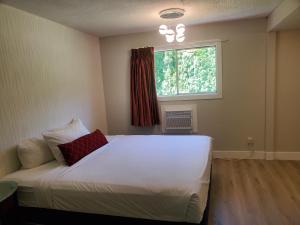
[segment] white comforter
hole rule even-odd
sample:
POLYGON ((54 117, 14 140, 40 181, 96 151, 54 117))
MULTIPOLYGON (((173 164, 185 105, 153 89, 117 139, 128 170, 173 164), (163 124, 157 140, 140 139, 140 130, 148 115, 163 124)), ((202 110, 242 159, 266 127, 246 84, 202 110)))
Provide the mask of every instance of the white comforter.
MULTIPOLYGON (((201 221, 206 202, 210 175, 211 155, 211 138, 204 136, 139 136, 114 136, 107 145, 94 152, 70 167, 62 166, 52 166, 51 170, 34 181, 35 193, 38 207, 112 215, 161 220, 190 222, 197 223, 201 221)), ((4 179, 14 178, 13 174, 4 179)))

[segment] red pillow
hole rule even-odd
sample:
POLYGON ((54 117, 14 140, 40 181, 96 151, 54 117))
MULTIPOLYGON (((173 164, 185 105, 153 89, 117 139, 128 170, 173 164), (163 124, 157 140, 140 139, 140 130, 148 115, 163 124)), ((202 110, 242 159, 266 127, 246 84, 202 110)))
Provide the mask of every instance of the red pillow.
POLYGON ((101 131, 97 129, 97 130, 92 133, 83 136, 71 142, 63 144, 58 145, 58 146, 62 153, 67 164, 70 166, 72 165, 87 155, 108 143, 107 139, 105 137, 101 132, 101 131))

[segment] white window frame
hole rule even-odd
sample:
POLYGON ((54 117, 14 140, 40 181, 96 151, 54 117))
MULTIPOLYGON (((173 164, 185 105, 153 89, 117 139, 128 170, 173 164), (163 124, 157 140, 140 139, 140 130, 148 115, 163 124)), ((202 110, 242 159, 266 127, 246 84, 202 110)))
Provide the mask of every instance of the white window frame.
POLYGON ((158 96, 158 100, 161 101, 173 101, 188 100, 209 99, 218 99, 223 98, 222 91, 222 49, 221 40, 215 40, 213 41, 207 41, 191 43, 188 44, 172 45, 157 47, 156 46, 155 51, 177 50, 183 49, 196 48, 215 46, 216 48, 216 92, 214 93, 188 94, 183 94, 171 96, 158 96))

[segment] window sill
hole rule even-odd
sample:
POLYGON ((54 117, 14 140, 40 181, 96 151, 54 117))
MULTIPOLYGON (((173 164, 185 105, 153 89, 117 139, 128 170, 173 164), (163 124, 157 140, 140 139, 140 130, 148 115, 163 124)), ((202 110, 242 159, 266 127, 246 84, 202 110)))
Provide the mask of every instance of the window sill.
POLYGON ((181 101, 196 100, 215 99, 221 99, 223 98, 222 94, 198 94, 200 95, 194 94, 196 95, 185 95, 167 96, 158 96, 158 101, 181 101))

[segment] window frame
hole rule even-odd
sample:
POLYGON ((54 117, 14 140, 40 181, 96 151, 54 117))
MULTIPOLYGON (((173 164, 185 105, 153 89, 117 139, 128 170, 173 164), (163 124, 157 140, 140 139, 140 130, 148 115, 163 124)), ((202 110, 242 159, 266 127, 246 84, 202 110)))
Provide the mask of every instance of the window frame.
MULTIPOLYGON (((222 91, 222 48, 221 41, 219 40, 216 40, 212 41, 198 42, 186 44, 171 45, 158 47, 155 48, 155 52, 161 51, 174 50, 180 50, 197 48, 206 47, 216 47, 216 91, 215 93, 187 94, 180 94, 172 96, 161 96, 157 95, 159 101, 173 101, 188 100, 209 99, 219 99, 223 98, 222 91)), ((155 76, 156 78, 156 73, 155 76)))

